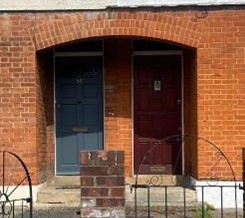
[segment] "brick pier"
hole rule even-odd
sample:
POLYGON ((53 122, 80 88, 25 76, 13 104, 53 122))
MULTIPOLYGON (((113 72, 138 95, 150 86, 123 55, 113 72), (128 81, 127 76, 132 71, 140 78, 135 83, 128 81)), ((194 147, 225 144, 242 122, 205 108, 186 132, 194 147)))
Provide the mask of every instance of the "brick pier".
POLYGON ((125 192, 124 187, 125 183, 124 170, 124 151, 88 151, 86 152, 81 152, 81 195, 81 217, 86 218, 125 218, 125 192))

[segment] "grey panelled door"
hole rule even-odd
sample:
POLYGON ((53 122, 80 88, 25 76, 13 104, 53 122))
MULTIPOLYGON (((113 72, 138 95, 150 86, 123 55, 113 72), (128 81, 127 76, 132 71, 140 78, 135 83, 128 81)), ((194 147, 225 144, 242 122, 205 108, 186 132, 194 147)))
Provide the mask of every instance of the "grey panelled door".
POLYGON ((97 150, 102 149, 103 135, 103 102, 102 79, 102 57, 98 56, 94 57, 56 57, 56 137, 56 168, 57 174, 79 174, 79 164, 80 150, 97 150))

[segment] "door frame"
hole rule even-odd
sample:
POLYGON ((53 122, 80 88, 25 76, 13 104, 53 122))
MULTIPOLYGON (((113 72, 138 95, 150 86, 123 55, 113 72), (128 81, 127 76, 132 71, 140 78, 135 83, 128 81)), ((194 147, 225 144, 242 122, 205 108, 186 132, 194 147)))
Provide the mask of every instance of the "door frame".
MULTIPOLYGON (((54 136, 55 151, 54 170, 56 176, 57 174, 57 148, 56 129, 56 112, 55 108, 56 102, 56 67, 55 69, 56 63, 56 57, 93 57, 98 56, 102 57, 102 87, 103 91, 102 95, 102 107, 103 125, 102 132, 103 130, 102 149, 104 149, 105 145, 105 98, 105 80, 104 57, 104 44, 102 40, 102 51, 88 52, 59 52, 55 51, 55 48, 53 51, 53 79, 54 83, 53 88, 54 92, 53 96, 54 102, 53 100, 53 105, 54 111, 53 109, 54 124, 54 128, 55 138, 54 136)), ((77 175, 77 173, 70 173, 70 175, 77 175)))
MULTIPOLYGON (((133 125, 132 132, 132 152, 133 156, 132 161, 132 171, 135 176, 134 164, 135 152, 134 134, 135 136, 134 129, 134 117, 135 119, 134 112, 134 96, 135 98, 134 89, 134 57, 137 56, 180 56, 181 58, 181 134, 184 135, 184 85, 184 62, 183 51, 181 50, 160 50, 156 51, 133 51, 132 54, 132 60, 131 73, 132 71, 131 78, 131 88, 132 92, 131 97, 131 101, 132 109, 131 107, 132 113, 132 127, 133 125)), ((185 143, 186 142, 182 141, 182 175, 186 174, 185 173, 185 143)))

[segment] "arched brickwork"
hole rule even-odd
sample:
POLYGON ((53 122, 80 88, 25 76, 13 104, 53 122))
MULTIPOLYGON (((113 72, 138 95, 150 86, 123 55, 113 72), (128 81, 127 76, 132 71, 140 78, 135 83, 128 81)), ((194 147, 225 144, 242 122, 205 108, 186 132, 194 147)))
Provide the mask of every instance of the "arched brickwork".
MULTIPOLYGON (((150 39, 156 39, 169 41, 196 48, 197 52, 186 49, 185 59, 186 67, 185 72, 189 71, 185 76, 185 104, 186 108, 185 131, 189 133, 188 128, 199 135, 212 141, 229 153, 228 157, 236 166, 235 171, 241 179, 242 169, 241 149, 244 144, 244 121, 243 110, 238 110, 238 106, 244 103, 243 93, 244 61, 244 9, 240 8, 234 9, 228 8, 215 10, 215 8, 203 12, 198 9, 186 9, 180 10, 176 8, 166 9, 144 9, 129 9, 106 11, 53 12, 32 14, 27 14, 25 18, 20 21, 20 15, 14 15, 13 32, 6 31, 6 18, 4 14, 4 22, 3 40, 9 35, 9 40, 13 57, 19 50, 23 40, 29 41, 20 57, 29 57, 28 62, 31 66, 35 64, 34 50, 39 51, 76 40, 89 38, 119 36, 122 40, 123 36, 135 37, 146 37, 150 39), (29 30, 30 35, 23 35, 28 26, 32 26, 29 30), (11 37, 19 32, 21 38, 11 37), (32 47, 31 39, 36 47, 32 47)), ((202 158, 206 158, 208 151, 196 151, 192 149, 186 149, 194 160, 189 167, 191 173, 196 171, 196 178, 200 177, 207 168, 203 163, 202 158)), ((29 74, 23 74, 22 79, 30 84, 29 74)), ((37 75, 32 71, 36 67, 29 67, 27 72, 37 75)), ((19 68, 12 69, 8 67, 11 71, 15 70, 19 74, 19 68)), ((4 57, 10 54, 3 50, 4 57)), ((26 59, 23 58, 23 66, 26 66, 26 59)), ((11 58, 5 58, 6 62, 11 62, 11 58)), ((129 167, 132 162, 126 161, 129 167)), ((222 176, 226 178, 226 170, 222 176)), ((23 98, 24 102, 26 97, 24 92, 23 98)), ((35 142, 34 134, 31 140, 35 142)), ((18 63, 19 59, 13 59, 18 63)), ((2 72, 6 72, 3 66, 2 72)), ((17 139, 11 136, 13 141, 17 139)), ((4 46, 7 42, 2 41, 4 46)), ((120 93, 126 92, 122 89, 120 93)), ((30 101, 34 98, 30 97, 30 101)))
POLYGON ((199 33, 201 32, 198 25, 188 16, 174 16, 167 13, 141 12, 91 12, 85 13, 74 13, 71 15, 66 15, 55 20, 52 19, 41 24, 36 25, 30 29, 34 39, 37 51, 60 44, 75 40, 93 37, 118 36, 140 36, 171 41, 193 47, 198 47, 199 41, 199 33))
MULTIPOLYGON (((30 29, 30 33, 32 34, 36 50, 38 51, 65 43, 69 43, 76 40, 91 38, 109 37, 118 36, 122 39, 124 37, 145 37, 151 39, 156 39, 169 41, 191 47, 197 48, 199 45, 199 39, 200 27, 197 23, 193 21, 193 14, 183 13, 179 13, 175 15, 171 12, 162 13, 148 12, 125 12, 86 12, 76 13, 78 12, 52 15, 54 14, 47 15, 41 23, 36 23, 36 25, 30 29)), ((127 131, 127 137, 122 134, 116 133, 112 130, 107 130, 107 141, 106 148, 109 150, 124 148, 126 156, 125 167, 127 175, 132 175, 132 169, 133 159, 132 148, 127 146, 131 144, 132 140, 131 130, 127 131), (117 139, 109 139, 112 136, 117 139)), ((132 129, 131 116, 131 111, 117 111, 117 123, 123 122, 119 125, 129 125, 132 129), (129 119, 124 119, 125 116, 129 119)), ((124 70, 121 74, 125 77, 123 81, 128 83, 130 88, 130 82, 131 74, 129 74, 131 67, 130 60, 125 60, 124 67, 122 68, 114 65, 114 72, 119 68, 124 70), (125 66, 128 66, 128 70, 125 71, 125 66)), ((121 97, 130 95, 130 89, 120 91, 119 88, 117 94, 121 97)), ((124 98, 124 104, 130 108, 130 98, 124 98)), ((122 58, 128 55, 122 55, 122 48, 117 54, 117 56, 122 58)), ((110 124, 109 120, 105 119, 106 125, 108 126, 116 124, 110 124)), ((111 84, 109 73, 107 75, 109 79, 106 83, 111 84)), ((119 102, 112 100, 112 97, 108 97, 117 105, 119 102)), ((114 52, 116 52, 116 44, 113 48, 114 52)), ((127 47, 127 43, 123 45, 127 47)), ((109 60, 113 60, 112 56, 109 60)))

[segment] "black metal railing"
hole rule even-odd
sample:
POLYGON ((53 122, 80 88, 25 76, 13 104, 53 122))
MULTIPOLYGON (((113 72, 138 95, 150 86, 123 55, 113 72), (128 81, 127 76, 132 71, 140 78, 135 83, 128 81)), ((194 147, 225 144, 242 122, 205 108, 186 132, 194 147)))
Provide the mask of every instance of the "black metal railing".
POLYGON ((0 217, 4 218, 25 217, 23 216, 32 218, 33 205, 32 192, 32 184, 30 175, 28 170, 25 164, 21 158, 16 154, 12 152, 3 150, 4 151, 0 151, 0 163, 1 186, 0 187, 0 217))
MULTIPOLYGON (((135 183, 131 185, 131 191, 134 191, 134 217, 156 217, 156 207, 159 217, 196 217, 200 218, 213 217, 235 217, 233 218, 241 217, 241 211, 238 207, 238 191, 243 188, 240 184, 238 185, 233 168, 226 155, 219 147, 209 140, 193 135, 173 135, 154 141, 142 159, 141 163, 136 174, 135 183), (172 175, 177 175, 179 171, 179 168, 177 172, 177 165, 181 162, 182 146, 185 142, 195 144, 197 151, 197 147, 206 151, 210 154, 210 157, 205 157, 203 161, 207 161, 206 163, 202 163, 206 170, 202 172, 202 181, 208 181, 202 185, 196 185, 190 182, 182 181, 177 184, 167 184, 164 180, 164 172, 152 176, 148 175, 148 180, 141 183, 140 174, 144 174, 145 166, 148 165, 148 168, 155 168, 156 161, 154 159, 156 156, 155 151, 160 151, 159 146, 175 146, 179 149, 175 150, 178 154, 174 163, 172 163, 172 175), (215 206, 208 204, 209 203, 207 191, 215 193, 215 198, 219 199, 215 206), (187 194, 192 190, 194 193, 199 195, 195 202, 189 200, 187 194), (170 201, 171 196, 170 191, 177 188, 181 190, 175 198, 170 201), (232 205, 226 205, 227 196, 224 195, 229 189, 229 194, 228 198, 232 205), (221 169, 226 169, 225 178, 223 177, 223 173, 221 169), (178 208, 178 215, 174 216, 172 214, 176 212, 176 208, 178 208), (220 183, 220 181, 229 181, 229 183, 225 184, 220 183), (158 200, 157 205, 155 201, 157 196, 158 200)), ((182 178, 189 177, 189 176, 182 175, 182 178)), ((160 169, 164 171, 164 166, 160 169)), ((157 155, 161 155, 159 152, 157 155)))
POLYGON ((134 217, 164 217, 166 218, 175 216, 176 217, 182 217, 186 218, 195 217, 201 218, 212 217, 218 217, 222 218, 227 217, 231 217, 236 218, 241 217, 242 211, 238 209, 237 198, 237 194, 239 187, 237 184, 231 185, 218 185, 212 186, 208 185, 187 186, 189 187, 170 185, 161 185, 133 184, 132 187, 135 197, 134 213, 134 217), (205 189, 209 189, 209 191, 217 193, 216 200, 217 198, 219 202, 219 206, 215 209, 213 206, 206 203, 205 189), (199 199, 189 201, 188 196, 188 192, 193 191, 193 192, 197 191, 198 188, 200 194, 199 199), (233 205, 231 205, 231 208, 227 209, 224 204, 225 200, 224 192, 225 188, 230 194, 229 198, 226 196, 233 205), (174 199, 171 195, 172 190, 178 188, 178 199, 174 199), (156 203, 156 193, 158 199, 156 203), (144 191, 144 194, 141 193, 144 191))
POLYGON ((0 213, 0 217, 13 217, 13 218, 17 216, 22 217, 24 217, 24 214, 29 214, 31 218, 32 217, 29 210, 28 212, 27 209, 30 210, 27 205, 30 204, 31 200, 30 198, 25 198, 21 199, 15 199, 7 201, 0 201, 1 212, 0 213))

